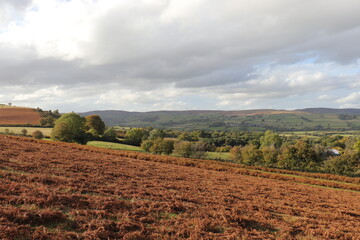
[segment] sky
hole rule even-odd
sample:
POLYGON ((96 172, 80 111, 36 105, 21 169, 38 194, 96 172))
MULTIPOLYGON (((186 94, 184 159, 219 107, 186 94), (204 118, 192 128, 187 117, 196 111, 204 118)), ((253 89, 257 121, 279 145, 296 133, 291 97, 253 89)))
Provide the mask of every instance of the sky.
POLYGON ((80 112, 106 109, 136 111, 175 110, 212 110, 275 109, 293 109, 313 107, 360 108, 360 0, 149 0, 0 0, 0 103, 12 103, 18 106, 37 107, 65 112, 80 112))

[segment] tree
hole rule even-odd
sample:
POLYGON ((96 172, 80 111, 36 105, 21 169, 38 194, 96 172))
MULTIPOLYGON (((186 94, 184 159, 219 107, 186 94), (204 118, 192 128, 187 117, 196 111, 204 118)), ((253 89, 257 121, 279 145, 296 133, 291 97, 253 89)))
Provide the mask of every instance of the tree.
POLYGON ((263 157, 263 162, 265 166, 270 167, 274 167, 276 165, 278 158, 278 150, 273 146, 268 146, 270 147, 263 148, 261 149, 263 157))
POLYGON ((53 126, 54 124, 55 119, 51 116, 48 116, 40 119, 40 124, 43 126, 47 125, 48 126, 53 126))
POLYGON ((105 124, 102 120, 99 115, 90 115, 85 117, 85 129, 90 133, 95 136, 103 135, 105 130, 105 124))
POLYGON ((61 116, 56 122, 51 134, 51 139, 56 141, 71 142, 76 142, 81 144, 85 144, 88 140, 87 133, 86 135, 85 128, 85 119, 79 115, 74 113, 69 113, 61 116))
POLYGON ((165 136, 165 134, 164 130, 160 129, 153 129, 150 133, 148 139, 149 140, 163 139, 165 136))
POLYGON ((42 139, 44 137, 43 133, 39 130, 37 130, 32 133, 32 137, 34 137, 36 139, 42 139))
POLYGON ((324 167, 326 172, 343 175, 347 175, 351 176, 355 174, 360 168, 360 153, 358 152, 352 152, 339 156, 335 156, 324 162, 324 167))
POLYGON ((146 140, 141 143, 141 147, 144 151, 149 152, 150 152, 150 150, 153 144, 153 141, 151 140, 146 140))
POLYGON ((162 145, 162 150, 164 154, 169 155, 173 152, 174 148, 174 141, 172 140, 163 140, 162 145))
POLYGON ((241 155, 242 159, 241 163, 243 163, 249 165, 255 165, 256 163, 260 163, 262 160, 262 152, 257 147, 251 144, 249 145, 247 145, 241 148, 241 155))
POLYGON ((283 141, 279 134, 277 134, 270 130, 267 130, 264 135, 260 139, 261 148, 263 148, 273 146, 278 149, 279 148, 281 147, 283 141))
POLYGON ((314 170, 319 167, 320 164, 319 164, 321 160, 309 143, 305 142, 306 141, 299 140, 295 145, 291 145, 284 148, 282 153, 279 159, 279 166, 282 167, 290 169, 307 170, 314 170))
POLYGON ((139 128, 134 128, 129 130, 128 130, 125 135, 125 139, 126 143, 137 146, 140 146, 143 140, 147 138, 148 137, 148 133, 145 129, 139 128))
POLYGON ((188 158, 193 155, 194 150, 195 150, 192 143, 190 142, 176 142, 174 146, 174 152, 178 155, 182 157, 186 157, 188 158))
POLYGON ((103 135, 104 140, 109 141, 117 141, 117 134, 116 130, 112 127, 107 129, 106 129, 103 135))
POLYGON ((28 132, 27 129, 22 129, 21 132, 23 136, 26 136, 28 132))

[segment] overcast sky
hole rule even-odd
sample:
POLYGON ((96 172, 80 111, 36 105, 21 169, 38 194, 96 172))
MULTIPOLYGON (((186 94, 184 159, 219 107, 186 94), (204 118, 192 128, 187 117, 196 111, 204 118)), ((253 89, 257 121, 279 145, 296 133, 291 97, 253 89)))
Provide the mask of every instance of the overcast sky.
POLYGON ((0 0, 0 103, 12 103, 19 106, 40 107, 44 109, 58 109, 62 112, 73 111, 78 112, 98 109, 111 109, 141 111, 160 110, 209 109, 235 110, 261 108, 290 109, 313 107, 360 108, 360 0, 156 0, 0 0))

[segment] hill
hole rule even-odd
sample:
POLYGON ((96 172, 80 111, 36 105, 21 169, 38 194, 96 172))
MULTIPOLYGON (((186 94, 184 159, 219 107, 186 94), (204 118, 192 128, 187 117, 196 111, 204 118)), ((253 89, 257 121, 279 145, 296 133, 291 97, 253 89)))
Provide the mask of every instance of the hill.
MULTIPOLYGON (((7 239, 360 239, 360 192, 305 185, 296 182, 306 177, 293 177, 289 174, 267 173, 263 170, 245 169, 238 165, 201 160, 186 159, 120 151, 100 149, 93 147, 5 136, 0 136, 0 239, 7 239)), ((340 184, 341 176, 338 181, 309 178, 313 183, 340 184)), ((318 174, 320 178, 338 178, 338 176, 318 174)), ((357 184, 343 183, 344 186, 360 187, 358 181, 357 184)), ((348 183, 359 179, 344 178, 348 183)))
POLYGON ((39 125, 39 122, 41 118, 40 114, 36 110, 31 108, 17 107, 10 107, 2 105, 1 104, 0 111, 0 125, 39 125))
POLYGON ((248 130, 263 131, 267 130, 282 131, 309 131, 326 130, 333 131, 360 130, 360 109, 339 109, 313 108, 311 109, 302 109, 293 111, 265 109, 237 111, 165 111, 143 112, 109 111, 95 111, 80 113, 83 116, 94 114, 100 115, 107 125, 117 125, 125 127, 146 127, 151 126, 157 128, 182 129, 189 130, 197 129, 212 130, 248 130))
POLYGON ((307 108, 303 109, 299 109, 294 111, 299 111, 304 112, 318 114, 341 114, 356 115, 360 115, 360 109, 351 108, 343 109, 325 108, 307 108))

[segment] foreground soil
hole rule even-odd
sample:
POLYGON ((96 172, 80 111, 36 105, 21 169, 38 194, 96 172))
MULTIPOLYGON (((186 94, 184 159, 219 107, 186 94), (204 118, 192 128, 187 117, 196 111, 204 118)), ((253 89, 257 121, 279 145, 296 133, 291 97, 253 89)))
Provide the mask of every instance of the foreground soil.
POLYGON ((14 107, 7 107, 3 108, 0 108, 0 125, 28 125, 26 124, 33 125, 38 125, 41 118, 40 114, 33 109, 28 108, 14 107))
POLYGON ((318 187, 284 181, 241 175, 234 172, 226 172, 157 162, 148 157, 147 161, 115 152, 69 144, 57 143, 0 135, 0 239, 360 239, 360 192, 318 187))

